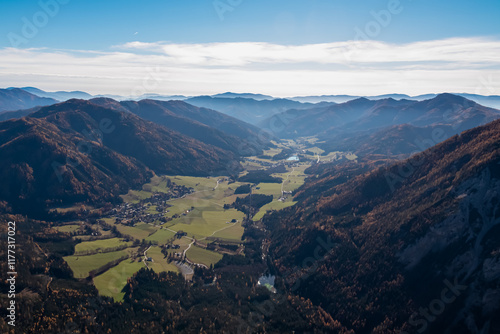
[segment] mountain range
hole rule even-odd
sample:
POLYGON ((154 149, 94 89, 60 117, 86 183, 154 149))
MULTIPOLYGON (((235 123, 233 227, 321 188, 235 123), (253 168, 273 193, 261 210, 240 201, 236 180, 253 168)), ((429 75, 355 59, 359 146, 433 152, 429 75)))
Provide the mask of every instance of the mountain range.
POLYGON ((2 112, 9 111, 14 111, 23 109, 27 109, 38 106, 44 106, 53 104, 59 101, 51 98, 41 97, 37 95, 32 94, 22 89, 13 88, 15 89, 0 89, 0 118, 2 112))
POLYGON ((463 97, 451 94, 440 94, 434 98, 421 101, 385 99, 379 100, 371 100, 364 98, 360 98, 336 105, 325 107, 302 110, 293 109, 273 116, 258 124, 264 128, 269 128, 280 137, 289 138, 316 136, 322 141, 319 146, 328 152, 335 151, 352 151, 359 155, 374 154, 381 154, 396 155, 413 153, 427 148, 463 131, 488 123, 500 117, 500 111, 492 108, 485 107, 463 97))
MULTIPOLYGON (((92 95, 86 92, 80 91, 64 91, 48 92, 35 87, 23 87, 19 88, 11 87, 7 90, 16 89, 20 89, 40 97, 52 98, 59 101, 64 101, 72 98, 83 99, 87 99, 103 97, 111 98, 119 101, 130 100, 134 100, 151 99, 164 101, 177 100, 184 100, 197 97, 208 97, 206 96, 168 95, 153 93, 146 93, 139 96, 124 96, 113 94, 108 94, 92 95)), ((324 102, 342 103, 361 98, 366 98, 372 100, 378 100, 391 98, 398 100, 405 99, 419 101, 435 98, 438 94, 434 93, 432 94, 424 94, 412 96, 405 94, 387 94, 370 96, 356 95, 328 95, 306 96, 300 96, 281 98, 283 100, 290 100, 303 103, 310 103, 314 104, 324 102)), ((485 95, 465 93, 452 93, 455 95, 461 96, 478 103, 494 108, 500 108, 500 96, 496 95, 485 95)), ((252 99, 257 101, 281 99, 269 95, 250 93, 243 93, 226 92, 208 96, 214 98, 239 98, 252 99)))
POLYGON ((2 160, 0 175, 2 187, 0 191, 0 200, 8 201, 17 212, 41 212, 53 206, 70 205, 77 202, 98 203, 112 200, 129 189, 145 183, 152 173, 164 174, 204 176, 239 172, 238 156, 231 152, 200 141, 143 119, 131 113, 101 107, 88 101, 75 99, 43 108, 21 119, 0 122, 0 156, 2 160))
POLYGON ((303 103, 286 99, 260 100, 256 100, 251 98, 235 97, 228 98, 205 96, 188 98, 185 102, 200 107, 214 109, 244 121, 251 124, 256 124, 273 115, 292 109, 302 110, 311 108, 317 106, 331 105, 334 103, 321 103, 317 104, 307 103, 303 103))
MULTIPOLYGON (((299 102, 308 103, 329 102, 342 103, 360 98, 366 98, 372 100, 378 100, 391 98, 394 99, 399 100, 403 99, 419 101, 431 99, 439 95, 440 94, 425 94, 413 96, 402 94, 383 94, 385 95, 369 96, 341 95, 304 96, 287 98, 299 102)), ((500 109, 500 96, 496 95, 484 95, 464 93, 453 93, 453 95, 458 95, 478 103, 490 107, 500 109)))
MULTIPOLYGON (((93 97, 92 95, 82 91, 65 91, 47 92, 43 90, 33 87, 23 87, 19 88, 30 93, 37 96, 42 97, 51 98, 60 101, 65 101, 71 99, 89 99, 93 97)), ((10 89, 16 89, 11 87, 10 89)))
POLYGON ((203 108, 199 108, 182 101, 160 101, 154 100, 126 101, 118 102, 112 99, 100 98, 89 100, 95 104, 121 111, 130 112, 140 117, 151 121, 199 140, 204 142, 232 152, 240 156, 257 155, 262 154, 262 149, 266 148, 269 142, 260 135, 261 130, 240 120, 211 109, 203 108))

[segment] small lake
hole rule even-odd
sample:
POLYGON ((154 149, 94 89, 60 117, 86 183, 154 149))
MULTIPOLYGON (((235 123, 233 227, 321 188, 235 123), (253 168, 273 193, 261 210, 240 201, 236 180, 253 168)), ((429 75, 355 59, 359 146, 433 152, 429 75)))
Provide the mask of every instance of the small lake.
POLYGON ((294 155, 295 156, 291 156, 285 161, 299 161, 299 158, 298 157, 294 155))
POLYGON ((259 279, 257 284, 265 287, 269 289, 272 293, 276 293, 276 290, 274 286, 275 282, 275 276, 273 275, 265 275, 267 276, 262 275, 259 279))

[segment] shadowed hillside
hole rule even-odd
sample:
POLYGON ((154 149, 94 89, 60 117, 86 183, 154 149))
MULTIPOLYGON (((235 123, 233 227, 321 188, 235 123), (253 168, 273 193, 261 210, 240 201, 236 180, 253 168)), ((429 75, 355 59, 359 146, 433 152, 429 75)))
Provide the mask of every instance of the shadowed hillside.
POLYGON ((326 172, 300 189, 296 197, 303 201, 296 206, 267 217, 266 223, 273 235, 271 251, 277 271, 283 274, 291 272, 296 274, 285 276, 287 286, 325 309, 336 319, 358 333, 406 331, 411 333, 426 329, 436 332, 470 333, 487 326, 494 332, 500 330, 500 324, 494 315, 498 310, 498 299, 491 299, 500 293, 498 284, 500 253, 500 215, 498 209, 500 189, 500 120, 484 126, 472 129, 395 165, 361 175, 344 172, 343 176, 326 172), (459 287, 458 295, 429 321, 419 311, 441 296, 442 290, 450 285, 459 287), (296 265, 300 269, 318 244, 317 237, 330 241, 331 251, 328 256, 321 258, 312 273, 306 274, 307 270, 292 271, 296 265))
POLYGON ((68 205, 78 202, 98 203, 110 200, 131 188, 145 183, 153 171, 159 174, 192 175, 203 176, 221 173, 229 173, 237 171, 240 167, 232 153, 201 142, 142 119, 134 115, 103 108, 82 100, 71 100, 66 102, 43 108, 29 117, 0 123, 0 157, 2 161, 0 175, 3 187, 0 191, 0 199, 7 200, 20 212, 25 213, 42 211, 51 206, 68 205))

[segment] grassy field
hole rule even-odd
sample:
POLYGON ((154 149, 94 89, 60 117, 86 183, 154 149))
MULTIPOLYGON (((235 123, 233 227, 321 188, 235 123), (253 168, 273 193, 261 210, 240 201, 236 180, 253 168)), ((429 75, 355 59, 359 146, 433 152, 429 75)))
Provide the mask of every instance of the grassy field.
MULTIPOLYGON (((184 197, 169 201, 170 206, 167 215, 171 217, 177 214, 181 216, 164 225, 172 230, 187 232, 189 237, 194 236, 198 239, 211 236, 220 229, 227 227, 226 222, 233 219, 242 220, 244 214, 234 209, 224 210, 223 208, 224 204, 232 204, 237 197, 242 195, 234 195, 234 190, 242 184, 238 182, 229 184, 225 181, 221 182, 217 185, 217 178, 185 177, 172 177, 173 182, 194 188, 195 192, 184 197)), ((233 232, 233 238, 238 238, 237 232, 233 232)), ((152 240, 158 236, 152 235, 152 240)))
POLYGON ((259 183, 252 191, 252 193, 257 194, 272 195, 276 197, 282 196, 281 195, 281 183, 259 183))
POLYGON ((81 242, 75 246, 75 253, 87 251, 93 251, 101 249, 101 250, 111 248, 122 246, 124 245, 131 246, 133 242, 125 242, 121 240, 123 239, 117 238, 112 238, 110 239, 103 239, 91 241, 81 242))
POLYGON ((57 231, 65 233, 71 233, 77 231, 80 227, 80 225, 76 225, 76 224, 74 225, 68 225, 58 226, 54 227, 57 231))
POLYGON ((164 229, 159 229, 153 234, 146 238, 146 241, 154 241, 158 242, 159 245, 166 244, 168 240, 172 238, 175 234, 174 232, 164 229))
POLYGON ((216 186, 218 177, 212 177, 208 178, 204 177, 177 176, 172 176, 174 177, 170 177, 172 182, 178 185, 182 185, 193 188, 197 191, 204 190, 208 190, 212 189, 216 186))
MULTIPOLYGON (((262 165, 261 164, 256 162, 244 160, 246 161, 242 162, 242 166, 243 166, 245 170, 249 171, 250 170, 255 170, 262 169, 262 165)), ((240 173, 239 177, 243 176, 248 173, 246 172, 244 173, 240 173)))
POLYGON ((314 147, 306 149, 311 152, 315 152, 313 153, 320 155, 324 153, 325 151, 317 147, 314 147))
POLYGON ((195 212, 193 214, 173 220, 175 224, 169 228, 175 231, 184 231, 191 237, 193 236, 198 239, 214 235, 215 232, 224 228, 228 227, 227 221, 231 221, 232 219, 236 219, 240 221, 243 219, 244 215, 243 213, 234 209, 227 210, 220 210, 216 211, 200 210, 199 213, 195 212))
POLYGON ((228 224, 229 226, 225 229, 221 231, 215 233, 212 238, 217 238, 225 240, 234 241, 241 241, 241 238, 244 232, 244 227, 240 224, 243 224, 241 222, 228 224))
POLYGON ((120 233, 131 236, 132 237, 140 240, 145 239, 151 234, 157 231, 159 229, 157 228, 156 228, 152 225, 143 223, 139 223, 135 225, 137 226, 131 227, 133 226, 127 226, 120 224, 115 225, 120 233))
POLYGON ((273 157, 278 154, 282 152, 282 149, 280 148, 272 148, 268 150, 264 150, 264 155, 273 157))
POLYGON ((170 271, 177 272, 179 271, 177 267, 173 264, 171 263, 169 264, 164 256, 161 252, 161 248, 156 246, 152 246, 147 252, 147 256, 152 258, 152 262, 147 262, 148 266, 158 273, 164 271, 170 271))
POLYGON ((187 258, 193 262, 205 264, 207 266, 213 265, 222 259, 222 254, 204 249, 196 246, 191 246, 191 248, 186 252, 187 258))
POLYGON ((304 183, 306 176, 303 171, 310 166, 308 165, 299 165, 298 167, 294 167, 293 172, 290 168, 290 172, 281 174, 277 174, 279 175, 283 178, 284 182, 283 183, 283 190, 286 191, 293 191, 297 189, 304 184, 304 183))
POLYGON ((182 198, 174 199, 168 202, 172 206, 168 208, 169 212, 165 215, 171 217, 176 214, 182 214, 193 207, 198 210, 207 210, 211 211, 216 210, 221 210, 224 204, 228 203, 229 201, 228 197, 233 196, 235 189, 242 184, 238 183, 233 183, 229 185, 227 182, 221 182, 218 187, 214 190, 216 183, 215 179, 197 178, 191 178, 187 179, 184 177, 182 183, 187 184, 196 185, 195 192, 182 198), (197 184, 196 180, 200 181, 197 184))
POLYGON ((126 259, 116 266, 110 269, 104 273, 94 278, 93 282, 96 287, 101 295, 112 297, 116 301, 122 301, 124 294, 122 291, 127 282, 127 279, 130 277, 141 268, 145 266, 142 261, 139 262, 133 261, 130 259, 126 259))
POLYGON ((179 245, 180 247, 180 248, 175 250, 171 249, 169 250, 173 253, 178 252, 183 252, 193 240, 186 238, 181 238, 179 239, 175 239, 173 243, 175 245, 179 245))
POLYGON ((259 211, 253 218, 254 221, 260 220, 268 210, 280 210, 290 206, 292 206, 298 202, 289 201, 285 202, 279 201, 274 201, 272 202, 267 204, 262 207, 259 211))
POLYGON ((299 141, 302 141, 310 145, 314 145, 318 140, 318 138, 316 137, 303 137, 299 139, 301 140, 299 141))
POLYGON ((126 250, 104 253, 100 253, 92 255, 84 256, 68 256, 63 258, 68 264, 72 270, 75 278, 83 278, 88 277, 89 272, 93 270, 97 269, 106 264, 119 258, 130 254, 137 250, 137 248, 130 248, 126 250))

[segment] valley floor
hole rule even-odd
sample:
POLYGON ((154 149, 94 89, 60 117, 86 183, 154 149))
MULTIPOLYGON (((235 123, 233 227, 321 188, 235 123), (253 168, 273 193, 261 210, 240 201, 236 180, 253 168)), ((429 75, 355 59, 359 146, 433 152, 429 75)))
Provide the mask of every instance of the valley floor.
POLYGON ((305 183, 305 170, 313 164, 330 161, 345 156, 351 158, 356 158, 340 152, 326 153, 313 145, 315 141, 308 138, 296 141, 288 140, 277 143, 275 148, 264 152, 263 156, 246 158, 243 164, 245 170, 240 176, 255 170, 269 170, 279 168, 279 172, 269 173, 273 177, 281 179, 282 183, 251 182, 251 194, 272 195, 272 202, 261 206, 252 217, 233 208, 228 208, 236 199, 246 197, 249 193, 235 194, 235 189, 248 183, 224 177, 155 176, 139 190, 132 190, 122 196, 124 203, 113 208, 92 224, 87 221, 76 221, 55 227, 60 232, 70 233, 77 242, 74 255, 65 257, 76 278, 92 277, 95 285, 101 294, 112 297, 117 301, 124 299, 122 290, 127 279, 142 267, 151 268, 157 272, 166 271, 181 272, 188 281, 192 276, 194 267, 208 268, 220 261, 224 255, 244 254, 245 242, 242 238, 245 223, 257 222, 269 211, 280 210, 295 204, 292 193, 305 183), (293 161, 287 160, 288 156, 278 159, 273 158, 285 150, 295 152, 293 161))

